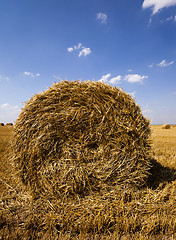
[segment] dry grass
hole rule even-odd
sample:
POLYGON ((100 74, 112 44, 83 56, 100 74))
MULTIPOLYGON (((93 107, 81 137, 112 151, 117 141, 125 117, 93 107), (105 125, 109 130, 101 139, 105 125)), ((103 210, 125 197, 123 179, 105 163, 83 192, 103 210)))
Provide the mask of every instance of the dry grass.
POLYGON ((152 126, 152 132, 153 130, 152 136, 152 140, 154 148, 154 156, 156 160, 166 167, 176 167, 176 128, 172 126, 171 127, 170 129, 161 129, 161 126, 157 125, 159 126, 152 126))
MULTIPOLYGON (((9 140, 12 134, 12 127, 2 126, 0 126, 0 159, 1 159, 3 154, 6 147, 9 142, 9 140)), ((2 166, 3 168, 3 165, 2 166)))
POLYGON ((4 154, 5 149, 8 145, 10 139, 12 127, 4 126, 0 128, 0 163, 2 167, 0 170, 0 239, 61 239, 65 240, 72 239, 110 239, 176 239, 176 155, 176 128, 171 126, 171 129, 162 129, 161 126, 151 126, 152 132, 152 136, 153 166, 150 170, 151 175, 149 176, 145 186, 138 188, 131 185, 118 184, 110 187, 102 188, 97 191, 91 191, 91 194, 86 194, 82 196, 78 194, 63 199, 54 194, 50 191, 46 191, 34 199, 31 192, 22 182, 17 172, 13 162, 9 161, 4 154))

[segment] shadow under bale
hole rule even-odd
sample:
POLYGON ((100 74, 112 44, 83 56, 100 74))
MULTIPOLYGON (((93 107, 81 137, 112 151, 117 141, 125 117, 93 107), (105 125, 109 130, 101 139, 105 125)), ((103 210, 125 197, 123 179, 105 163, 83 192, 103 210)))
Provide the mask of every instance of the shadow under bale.
POLYGON ((162 166, 161 164, 154 159, 151 159, 152 166, 150 170, 149 171, 150 174, 147 181, 147 186, 153 189, 156 189, 162 182, 163 186, 163 187, 167 184, 165 183, 170 183, 176 180, 176 170, 172 168, 162 166))
POLYGON ((55 84, 50 88, 41 93, 34 96, 29 100, 19 116, 14 126, 14 131, 12 145, 11 158, 15 163, 22 180, 32 191, 36 196, 40 193, 47 193, 56 196, 81 195, 90 194, 90 192, 118 185, 130 185, 139 187, 145 184, 149 175, 148 171, 151 165, 150 158, 150 128, 149 121, 142 115, 140 107, 136 104, 130 95, 119 89, 100 82, 63 81, 55 84))

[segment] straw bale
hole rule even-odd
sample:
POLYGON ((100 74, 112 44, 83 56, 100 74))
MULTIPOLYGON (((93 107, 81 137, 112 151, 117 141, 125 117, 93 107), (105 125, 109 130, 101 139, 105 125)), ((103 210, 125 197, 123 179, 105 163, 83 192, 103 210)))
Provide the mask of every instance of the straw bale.
POLYGON ((63 81, 55 84, 47 90, 32 97, 26 104, 15 123, 12 155, 20 175, 24 183, 35 193, 44 192, 59 196, 86 195, 93 191, 97 191, 110 188, 114 186, 123 186, 127 185, 140 186, 145 184, 150 166, 150 127, 149 122, 142 114, 140 108, 129 95, 122 90, 104 83, 88 81, 84 82, 76 81, 63 81))
POLYGON ((170 125, 168 124, 164 124, 163 126, 162 124, 162 129, 170 129, 170 125))
POLYGON ((13 123, 6 123, 6 126, 13 126, 13 123))
POLYGON ((0 126, 4 126, 4 123, 0 123, 0 126))

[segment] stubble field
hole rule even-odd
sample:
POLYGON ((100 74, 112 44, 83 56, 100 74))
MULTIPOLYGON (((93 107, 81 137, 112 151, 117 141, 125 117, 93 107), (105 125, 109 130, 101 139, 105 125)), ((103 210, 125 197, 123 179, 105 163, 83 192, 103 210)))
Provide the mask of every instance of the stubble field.
POLYGON ((152 133, 151 140, 152 144, 153 160, 154 167, 151 170, 151 175, 148 181, 148 185, 140 189, 131 189, 117 190, 117 192, 110 192, 103 196, 100 192, 95 196, 90 196, 86 199, 78 199, 70 201, 63 205, 60 204, 58 199, 50 199, 45 196, 34 200, 28 191, 27 191, 14 171, 15 167, 7 160, 8 146, 12 132, 13 127, 7 126, 0 126, 0 224, 0 239, 176 239, 176 127, 171 126, 171 129, 164 129, 159 125, 151 125, 152 133))

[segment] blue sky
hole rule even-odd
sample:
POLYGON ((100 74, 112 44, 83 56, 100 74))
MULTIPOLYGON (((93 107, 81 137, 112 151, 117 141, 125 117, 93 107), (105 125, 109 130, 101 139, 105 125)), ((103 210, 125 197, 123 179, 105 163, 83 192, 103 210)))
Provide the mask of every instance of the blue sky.
POLYGON ((151 124, 161 124, 165 123, 176 124, 176 0, 63 0, 1 0, 0 5, 0 122, 14 122, 25 102, 35 94, 47 89, 54 82, 62 80, 87 80, 104 81, 110 85, 119 87, 132 95, 135 99, 136 103, 140 105, 144 115, 151 120, 151 124))

